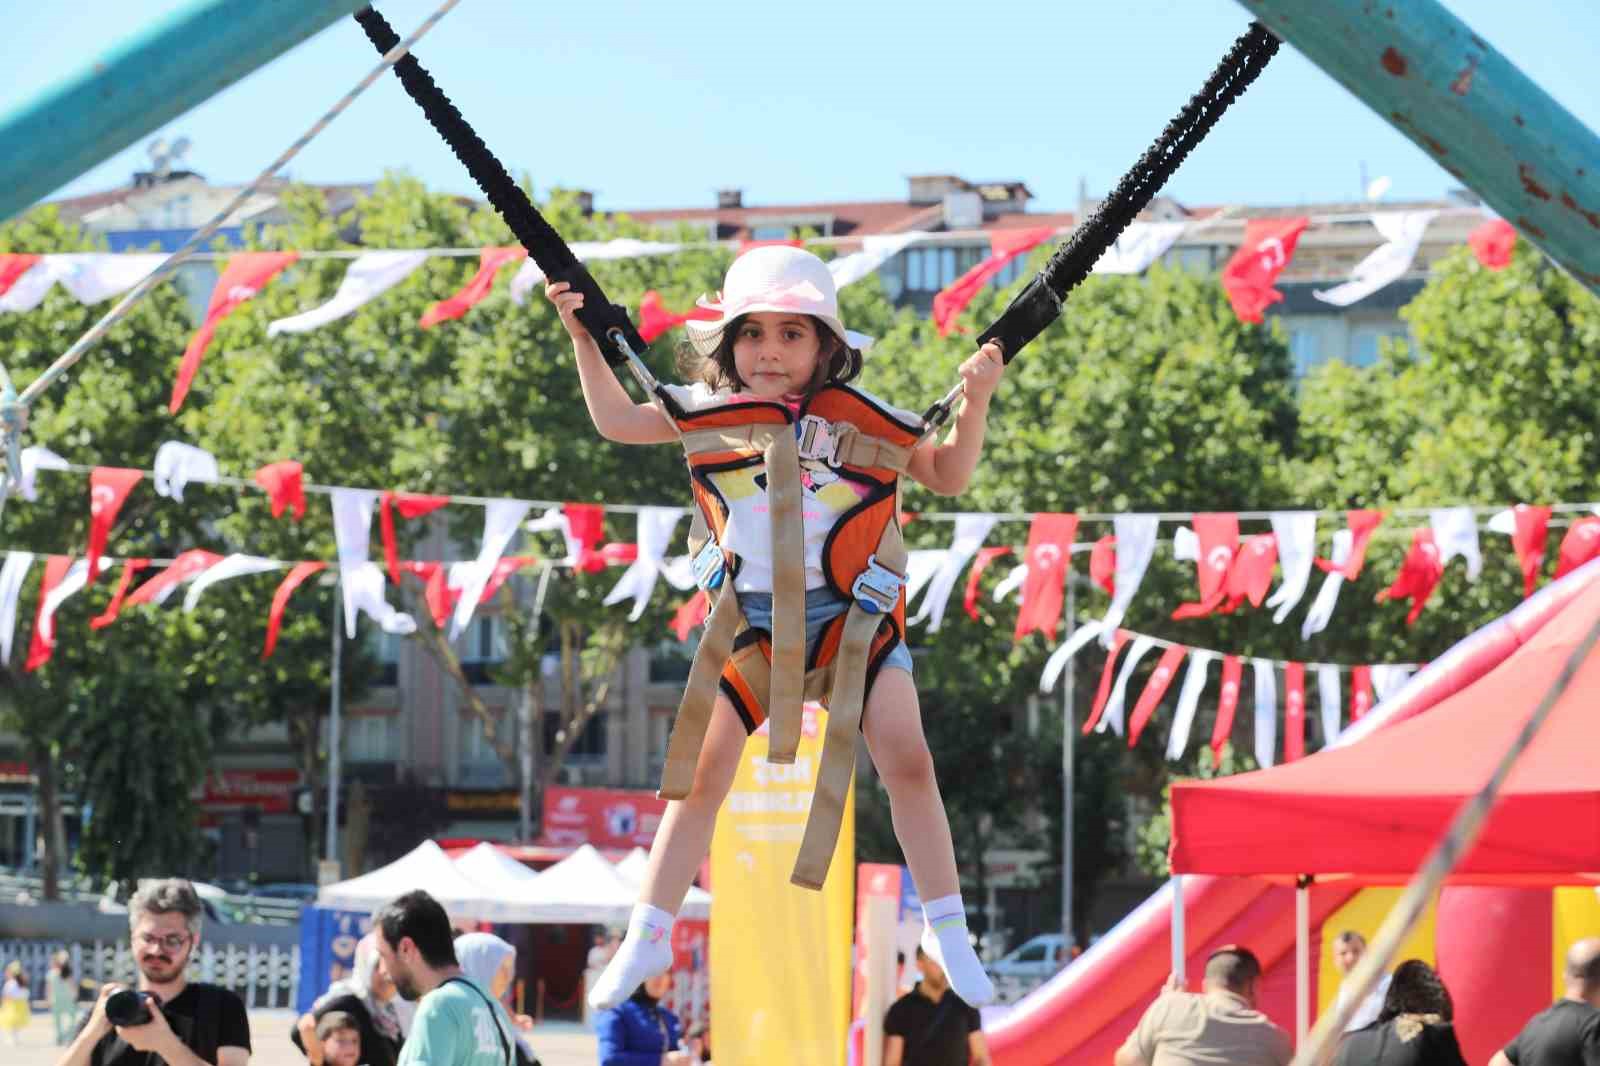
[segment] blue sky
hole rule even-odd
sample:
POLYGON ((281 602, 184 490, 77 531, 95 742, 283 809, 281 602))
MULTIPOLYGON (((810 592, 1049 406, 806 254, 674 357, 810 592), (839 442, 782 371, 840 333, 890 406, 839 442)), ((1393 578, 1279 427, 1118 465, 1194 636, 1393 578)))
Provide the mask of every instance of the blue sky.
MULTIPOLYGON (((832 0, 793 4, 629 2, 572 6, 526 0, 465 0, 418 48, 420 58, 514 173, 531 175, 538 188, 561 185, 592 189, 603 210, 709 204, 718 187, 741 187, 747 204, 903 197, 908 173, 953 171, 970 179, 1024 179, 1043 210, 1072 210, 1081 180, 1102 195, 1195 89, 1249 19, 1235 0, 1079 0, 948 5, 832 0)), ((1361 172, 1392 177, 1391 199, 1436 197, 1458 182, 1288 46, 1173 179, 1167 191, 1188 203, 1287 203, 1358 198, 1361 172)), ((159 134, 194 141, 188 164, 216 183, 247 181, 369 68, 375 56, 357 27, 347 19, 166 126, 159 134)), ((1593 129, 1600 129, 1600 5, 1590 0, 1446 0, 1447 6, 1593 129)), ((472 184, 391 78, 377 84, 290 166, 291 177, 318 182, 373 180, 387 167, 409 170, 437 189, 469 192, 472 184)), ((185 0, 81 0, 8 5, 7 73, 0 104, 7 111, 59 76, 185 0)), ((119 186, 146 163, 144 140, 65 187, 75 194, 119 186)), ((403 36, 433 8, 436 0, 389 0, 380 7, 403 36)))

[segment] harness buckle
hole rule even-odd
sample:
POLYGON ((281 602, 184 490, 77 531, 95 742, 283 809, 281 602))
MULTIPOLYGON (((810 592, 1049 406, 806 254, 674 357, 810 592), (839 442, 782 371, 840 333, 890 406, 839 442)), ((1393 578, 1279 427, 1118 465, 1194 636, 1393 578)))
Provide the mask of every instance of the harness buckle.
POLYGON ((876 554, 869 555, 866 568, 856 577, 851 590, 852 596, 865 611, 871 614, 886 614, 892 612, 896 606, 905 580, 904 576, 877 561, 876 554))
POLYGON ((702 547, 691 559, 691 568, 697 585, 709 593, 721 587, 725 574, 725 560, 719 545, 713 540, 708 539, 702 547))
POLYGON ((805 415, 795 426, 798 456, 805 460, 821 460, 831 467, 838 468, 838 453, 843 438, 833 432, 828 421, 818 415, 805 415))

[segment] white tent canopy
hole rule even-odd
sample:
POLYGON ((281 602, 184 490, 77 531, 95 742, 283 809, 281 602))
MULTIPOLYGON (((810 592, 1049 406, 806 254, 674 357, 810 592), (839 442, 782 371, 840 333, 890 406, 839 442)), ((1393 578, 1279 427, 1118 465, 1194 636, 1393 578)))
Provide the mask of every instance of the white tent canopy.
POLYGON ((521 862, 508 855, 494 843, 483 841, 453 860, 458 870, 470 880, 491 891, 497 897, 519 898, 539 875, 521 862))
POLYGON ((522 902, 539 917, 526 920, 552 923, 624 924, 629 920, 637 891, 592 845, 584 844, 567 858, 538 874, 522 893, 522 902))
MULTIPOLYGON (((648 853, 642 848, 635 848, 615 866, 616 871, 637 893, 642 884, 648 861, 648 853)), ((711 894, 703 889, 691 884, 678 914, 682 918, 703 920, 708 919, 710 914, 711 894)))
POLYGON ((320 888, 316 904, 321 907, 346 910, 371 911, 407 892, 418 889, 426 890, 454 917, 487 920, 515 920, 506 914, 504 902, 495 900, 493 893, 467 877, 434 841, 428 840, 394 862, 366 874, 320 888))

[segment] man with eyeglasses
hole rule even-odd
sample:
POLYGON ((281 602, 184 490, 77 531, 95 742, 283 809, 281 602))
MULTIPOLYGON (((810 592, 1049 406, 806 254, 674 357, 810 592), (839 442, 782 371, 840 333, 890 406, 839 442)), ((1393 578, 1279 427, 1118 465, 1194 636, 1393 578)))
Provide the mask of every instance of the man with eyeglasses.
POLYGON ((56 1066, 248 1066, 251 1050, 248 1020, 243 1002, 235 993, 215 985, 188 981, 185 970, 199 944, 203 911, 201 902, 190 882, 177 878, 150 882, 141 887, 129 903, 131 947, 139 972, 138 989, 152 997, 150 1020, 141 1024, 115 1026, 105 1013, 108 999, 123 987, 107 982, 79 1032, 56 1066))

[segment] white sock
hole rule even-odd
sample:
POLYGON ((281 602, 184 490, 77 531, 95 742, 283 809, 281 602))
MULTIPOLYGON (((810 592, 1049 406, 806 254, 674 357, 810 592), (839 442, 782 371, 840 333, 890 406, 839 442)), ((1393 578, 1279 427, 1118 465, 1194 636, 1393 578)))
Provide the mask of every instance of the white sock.
POLYGON ((945 972, 951 988, 969 1005, 976 1007, 992 1002, 994 995, 993 985, 970 942, 963 904, 959 893, 927 902, 923 907, 925 924, 920 943, 925 953, 934 959, 945 972))
POLYGON ((595 1010, 614 1008, 627 999, 644 981, 669 969, 673 959, 671 936, 675 916, 669 912, 642 902, 635 904, 624 940, 587 996, 588 1005, 595 1010))

